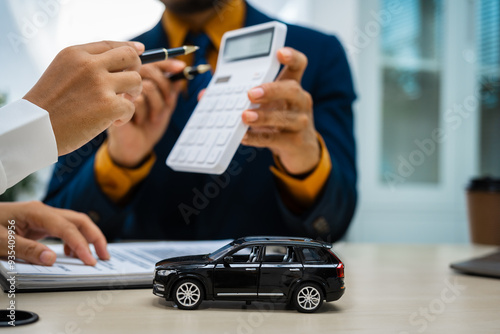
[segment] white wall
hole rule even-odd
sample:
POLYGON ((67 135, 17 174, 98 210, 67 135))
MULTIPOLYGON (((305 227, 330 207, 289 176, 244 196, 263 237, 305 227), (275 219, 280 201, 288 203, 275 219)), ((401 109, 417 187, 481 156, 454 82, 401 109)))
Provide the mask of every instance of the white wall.
POLYGON ((335 34, 343 44, 348 53, 351 66, 356 70, 357 66, 357 57, 351 54, 354 46, 355 29, 358 24, 358 18, 359 0, 275 0, 271 1, 265 0, 247 0, 257 8, 265 12, 269 15, 291 23, 302 25, 320 30, 326 33, 335 34))
POLYGON ((0 3, 0 22, 2 30, 0 45, 2 47, 1 60, 8 60, 0 63, 2 74, 0 82, 9 82, 9 86, 16 87, 13 98, 18 98, 20 94, 26 90, 48 65, 55 54, 66 46, 105 39, 126 39, 151 27, 158 19, 163 6, 156 0, 143 0, 139 7, 136 0, 122 0, 119 7, 116 1, 108 0, 25 0, 21 1, 11 0, 5 0, 0 3), (15 79, 17 71, 25 69, 27 64, 36 66, 35 72, 30 71, 33 78, 28 81, 15 79), (26 62, 26 57, 31 58, 32 62, 26 62), (26 89, 18 90, 19 86, 26 89))

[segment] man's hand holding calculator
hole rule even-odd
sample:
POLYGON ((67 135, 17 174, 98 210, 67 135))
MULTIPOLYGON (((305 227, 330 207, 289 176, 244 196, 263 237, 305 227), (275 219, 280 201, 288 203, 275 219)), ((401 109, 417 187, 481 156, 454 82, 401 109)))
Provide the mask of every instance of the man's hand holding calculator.
POLYGON ((313 120, 313 108, 312 99, 309 93, 302 89, 300 82, 307 65, 307 59, 305 55, 289 47, 278 50, 278 60, 285 66, 279 75, 275 82, 262 84, 250 90, 247 95, 253 104, 260 104, 259 108, 246 110, 242 115, 243 121, 250 126, 242 142, 245 145, 269 148, 278 158, 288 173, 297 175, 307 173, 316 167, 320 159, 320 149, 313 120))
MULTIPOLYGON (((201 100, 167 160, 167 165, 179 170, 220 174, 225 170, 240 141, 245 145, 268 148, 276 155, 287 172, 293 175, 301 175, 309 172, 315 168, 320 158, 320 149, 313 121, 312 97, 299 85, 307 65, 306 55, 291 48, 282 48, 286 34, 286 26, 276 22, 238 30, 226 34, 222 43, 217 71, 205 95, 201 100), (285 66, 275 81, 271 82, 278 71, 280 63, 285 66), (250 68, 242 70, 244 64, 250 68)), ((185 66, 182 62, 166 61, 143 66, 140 73, 143 78, 143 95, 136 100, 136 113, 132 122, 120 128, 109 128, 108 148, 111 159, 122 167, 134 168, 146 160, 166 129, 178 95, 180 86, 172 83, 164 77, 163 72, 177 73, 185 66)))

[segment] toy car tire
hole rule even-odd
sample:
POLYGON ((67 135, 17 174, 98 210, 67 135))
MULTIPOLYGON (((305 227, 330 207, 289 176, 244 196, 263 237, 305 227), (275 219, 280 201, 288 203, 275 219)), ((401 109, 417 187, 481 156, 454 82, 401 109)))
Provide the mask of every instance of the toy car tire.
POLYGON ((305 283, 300 286, 295 292, 293 298, 293 303, 297 311, 304 313, 312 313, 318 310, 322 305, 324 298, 322 289, 317 285, 313 283, 305 283))
POLYGON ((193 310, 198 308, 201 303, 203 299, 203 289, 202 285, 198 281, 190 279, 185 279, 178 282, 175 286, 173 290, 173 299, 175 303, 179 309, 189 310, 193 310))

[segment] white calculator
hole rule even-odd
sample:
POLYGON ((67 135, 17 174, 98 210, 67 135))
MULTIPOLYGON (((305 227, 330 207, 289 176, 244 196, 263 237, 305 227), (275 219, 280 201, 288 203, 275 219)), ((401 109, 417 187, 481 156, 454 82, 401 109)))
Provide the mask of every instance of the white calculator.
POLYGON ((276 55, 278 49, 284 46, 287 29, 286 25, 278 22, 270 22, 227 32, 223 36, 219 53, 216 71, 205 92, 192 114, 169 155, 166 162, 173 170, 180 171, 213 174, 222 174, 227 168, 248 128, 243 122, 241 116, 243 111, 249 108, 255 108, 259 105, 251 105, 247 95, 248 90, 263 83, 273 81, 278 73, 280 65, 276 55))

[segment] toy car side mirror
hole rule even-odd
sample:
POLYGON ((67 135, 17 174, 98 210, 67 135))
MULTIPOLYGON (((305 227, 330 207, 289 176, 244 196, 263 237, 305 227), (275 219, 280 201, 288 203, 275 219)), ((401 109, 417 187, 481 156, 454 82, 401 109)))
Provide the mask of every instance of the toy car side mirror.
POLYGON ((225 256, 223 260, 224 260, 224 263, 229 263, 227 264, 232 263, 233 263, 233 257, 231 256, 225 256))

